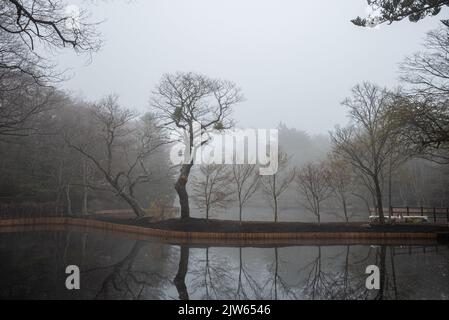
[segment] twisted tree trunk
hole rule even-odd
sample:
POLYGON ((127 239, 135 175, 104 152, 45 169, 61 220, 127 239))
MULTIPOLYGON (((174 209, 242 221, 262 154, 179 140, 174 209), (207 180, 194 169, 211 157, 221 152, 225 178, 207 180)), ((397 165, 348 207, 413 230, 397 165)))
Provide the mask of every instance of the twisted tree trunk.
POLYGON ((180 175, 175 185, 175 189, 177 192, 179 197, 179 201, 181 209, 181 219, 186 219, 190 217, 189 201, 188 194, 186 188, 187 183, 191 168, 194 165, 190 164, 184 164, 181 168, 180 175))

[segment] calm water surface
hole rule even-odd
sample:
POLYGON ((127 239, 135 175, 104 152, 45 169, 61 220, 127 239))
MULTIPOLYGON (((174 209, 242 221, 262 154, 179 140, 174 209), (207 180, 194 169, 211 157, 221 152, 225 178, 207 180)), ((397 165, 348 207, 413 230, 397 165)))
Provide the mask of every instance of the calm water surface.
POLYGON ((155 240, 135 240, 126 236, 95 231, 69 230, 62 231, 44 231, 0 233, 0 298, 55 299, 449 299, 449 247, 445 245, 418 246, 322 245, 299 245, 284 247, 213 247, 183 246, 160 243, 155 240), (72 264, 79 266, 81 273, 81 290, 70 291, 65 288, 65 267, 72 264), (365 268, 373 263, 381 268, 381 290, 367 290, 365 286, 365 268))

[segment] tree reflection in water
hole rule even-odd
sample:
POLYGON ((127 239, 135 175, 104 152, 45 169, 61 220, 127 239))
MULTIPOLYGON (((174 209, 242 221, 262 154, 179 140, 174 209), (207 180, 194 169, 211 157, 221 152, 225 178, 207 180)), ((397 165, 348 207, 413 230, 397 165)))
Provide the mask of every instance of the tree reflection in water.
POLYGON ((180 257, 179 262, 178 271, 173 281, 178 291, 180 301, 181 300, 188 300, 189 296, 187 288, 185 281, 186 275, 188 271, 189 259, 189 252, 190 250, 188 246, 181 246, 180 251, 180 257))
POLYGON ((256 278, 251 275, 249 270, 245 266, 243 258, 243 248, 239 246, 239 257, 238 276, 237 287, 235 295, 234 294, 234 299, 239 300, 247 300, 252 298, 257 299, 263 299, 263 290, 262 286, 258 283, 256 278))
POLYGON ((152 250, 149 247, 150 243, 143 241, 135 241, 135 242, 128 254, 121 260, 111 265, 84 270, 83 274, 103 270, 110 270, 108 275, 104 279, 99 290, 95 295, 95 299, 150 299, 159 299, 164 296, 165 289, 171 282, 169 278, 162 273, 157 271, 142 270, 136 266, 137 262, 144 257, 147 250, 152 250))
MULTIPOLYGON (((272 248, 274 254, 265 263, 265 268, 259 264, 257 269, 250 270, 246 265, 244 252, 254 248, 235 248, 238 252, 238 258, 234 259, 231 255, 219 254, 220 248, 209 248, 194 250, 204 250, 202 255, 195 254, 195 258, 190 265, 185 262, 180 264, 181 268, 176 277, 182 274, 183 282, 175 283, 181 299, 188 297, 187 290, 191 291, 194 296, 199 299, 339 299, 401 299, 397 284, 395 254, 395 247, 379 246, 364 247, 347 245, 342 247, 331 247, 335 249, 342 249, 336 254, 326 252, 329 247, 308 247, 316 252, 310 261, 303 261, 296 278, 292 280, 292 271, 297 264, 283 260, 283 250, 286 250, 286 258, 290 256, 290 248, 272 248), (368 290, 365 283, 368 275, 364 273, 367 266, 373 264, 379 266, 380 272, 380 290, 368 290), (190 276, 186 286, 186 275, 190 276), (187 265, 192 270, 185 270, 187 265)), ((181 261, 188 255, 188 249, 184 247, 185 255, 181 254, 181 261)), ((403 294, 407 293, 404 288, 403 294)))
POLYGON ((390 274, 395 275, 395 267, 394 256, 391 254, 390 263, 390 271, 387 262, 387 250, 393 250, 384 246, 376 247, 373 255, 373 247, 369 249, 366 257, 353 261, 351 259, 351 246, 346 246, 345 250, 335 256, 327 256, 326 261, 330 262, 332 268, 327 268, 324 271, 323 262, 322 249, 320 245, 317 248, 317 256, 311 263, 306 266, 310 270, 308 274, 307 280, 304 286, 303 297, 307 299, 336 299, 340 300, 351 299, 357 299, 361 300, 372 299, 380 300, 385 299, 397 298, 396 278, 390 279, 390 274), (368 275, 364 273, 367 266, 373 264, 378 266, 380 273, 380 290, 368 290, 366 287, 366 279, 368 275), (340 266, 336 263, 331 263, 337 260, 344 254, 343 266, 340 266), (391 296, 392 291, 395 295, 391 296))
POLYGON ((280 265, 279 248, 276 247, 272 249, 274 252, 273 261, 269 267, 268 270, 271 276, 267 277, 267 281, 263 284, 262 289, 268 289, 267 297, 262 297, 265 299, 271 299, 278 300, 279 298, 284 299, 298 299, 297 293, 295 291, 288 282, 284 280, 280 274, 280 265))
POLYGON ((236 299, 391 299, 430 298, 445 299, 449 297, 449 276, 447 272, 449 265, 449 248, 445 246, 368 246, 364 245, 328 246, 303 246, 299 245, 282 247, 193 247, 186 244, 180 245, 163 244, 152 241, 133 240, 116 236, 69 230, 65 231, 0 234, 0 298, 75 299, 236 299), (82 290, 68 291, 65 287, 65 266, 72 264, 80 266, 82 290), (365 272, 367 265, 377 265, 380 269, 380 290, 368 290, 365 285, 367 276, 365 272))
POLYGON ((233 285, 234 281, 233 276, 233 270, 230 259, 227 257, 214 254, 212 256, 209 246, 204 249, 200 250, 204 252, 204 256, 200 254, 194 262, 194 266, 190 272, 192 276, 191 285, 191 290, 195 293, 200 292, 200 299, 233 299, 233 285))

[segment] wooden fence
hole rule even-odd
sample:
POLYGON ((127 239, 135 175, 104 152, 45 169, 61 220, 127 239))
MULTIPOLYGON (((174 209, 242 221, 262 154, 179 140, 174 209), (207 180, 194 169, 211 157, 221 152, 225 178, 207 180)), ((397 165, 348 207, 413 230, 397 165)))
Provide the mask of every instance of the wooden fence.
MULTIPOLYGON (((441 222, 445 222, 449 223, 449 208, 429 207, 392 207, 383 210, 385 216, 389 215, 394 216, 408 217, 413 216, 427 216, 430 222, 435 222, 433 223, 441 222)), ((377 211, 373 210, 372 212, 374 213, 377 211)))

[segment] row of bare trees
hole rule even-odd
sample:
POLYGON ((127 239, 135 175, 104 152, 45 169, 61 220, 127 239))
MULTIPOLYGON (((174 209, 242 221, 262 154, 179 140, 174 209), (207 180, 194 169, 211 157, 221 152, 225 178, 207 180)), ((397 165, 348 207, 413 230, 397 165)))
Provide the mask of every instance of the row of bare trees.
POLYGON ((279 221, 279 209, 284 196, 293 189, 295 200, 316 217, 320 224, 323 202, 330 199, 336 201, 341 206, 343 219, 348 223, 352 214, 348 208, 350 198, 354 198, 356 191, 354 187, 354 175, 345 162, 335 157, 331 161, 309 162, 301 166, 291 168, 288 164, 288 155, 282 151, 279 156, 279 169, 276 174, 269 176, 260 176, 256 165, 241 164, 237 165, 221 165, 213 164, 201 166, 192 183, 192 197, 199 209, 205 213, 206 219, 209 219, 211 212, 217 212, 229 206, 236 206, 239 213, 239 221, 243 220, 243 210, 250 200, 257 194, 261 195, 266 202, 272 208, 275 223, 279 221))
MULTIPOLYGON (((425 46, 426 50, 406 59, 401 66, 401 74, 405 88, 392 90, 367 82, 356 85, 347 99, 342 103, 348 111, 350 122, 346 127, 338 127, 330 134, 331 150, 321 161, 303 164, 297 169, 285 159, 279 158, 279 171, 274 175, 261 179, 253 178, 255 169, 250 167, 243 168, 236 166, 229 172, 219 167, 202 168, 194 184, 196 202, 205 207, 207 218, 212 208, 226 206, 235 191, 239 209, 239 218, 242 219, 242 209, 259 187, 273 210, 274 220, 278 221, 279 200, 294 180, 302 204, 320 220, 322 203, 331 197, 337 199, 341 207, 345 220, 349 221, 351 214, 348 208, 350 199, 359 199, 369 210, 374 207, 381 222, 385 220, 385 207, 394 205, 399 193, 403 204, 408 205, 411 196, 403 196, 410 181, 400 178, 399 173, 419 159, 425 159, 443 165, 431 170, 440 171, 443 176, 447 172, 449 133, 449 118, 447 73, 449 62, 447 55, 449 29, 445 27, 429 33, 425 46), (245 182, 249 184, 245 189, 245 182)), ((189 73, 179 73, 164 77, 154 93, 153 104, 172 127, 183 130, 190 142, 187 154, 192 156, 197 148, 210 142, 207 133, 203 134, 199 146, 194 146, 194 123, 199 122, 202 129, 224 130, 232 126, 231 110, 242 98, 239 89, 232 83, 189 73)), ((182 218, 188 218, 190 213, 186 186, 193 164, 193 158, 190 162, 183 165, 176 187, 180 200, 182 218)), ((448 189, 444 179, 439 182, 440 190, 448 189)), ((438 190, 440 200, 448 195, 438 190)), ((444 205, 442 200, 433 205, 444 205)), ((415 190, 420 189, 413 184, 415 190)))
MULTIPOLYGON (((389 175, 390 191, 393 173, 406 161, 417 154, 418 146, 410 141, 404 133, 405 120, 398 114, 396 106, 405 99, 399 92, 393 92, 370 83, 366 82, 354 87, 351 97, 342 102, 348 108, 352 123, 344 128, 337 128, 331 135, 332 150, 323 164, 318 162, 305 164, 296 169, 289 163, 287 155, 281 151, 278 161, 279 169, 276 174, 263 178, 257 177, 257 168, 253 166, 233 166, 229 171, 219 165, 202 166, 192 183, 195 202, 204 210, 208 219, 211 211, 222 208, 231 202, 234 194, 239 208, 239 219, 242 220, 242 212, 245 205, 260 187, 265 199, 273 209, 274 220, 278 222, 279 200, 286 192, 291 184, 295 181, 301 203, 321 221, 321 206, 324 201, 332 197, 337 198, 341 205, 345 220, 349 222, 348 198, 353 196, 364 201, 367 207, 375 207, 382 221, 384 217, 384 194, 385 177, 389 175), (362 190, 367 189, 368 196, 362 190)), ((193 167, 195 154, 199 148, 209 143, 211 132, 223 131, 233 126, 231 115, 233 109, 243 98, 239 88, 234 84, 226 80, 212 79, 203 75, 192 73, 165 74, 154 91, 151 100, 151 105, 158 111, 157 115, 169 129, 179 135, 171 141, 183 141, 186 146, 184 151, 185 161, 180 167, 180 172, 175 188, 178 194, 181 208, 181 218, 190 218, 189 198, 187 185, 193 167), (196 135, 200 137, 199 141, 195 141, 196 135)))

